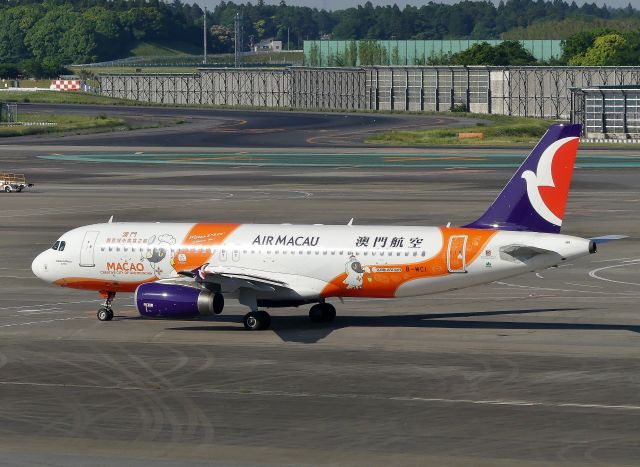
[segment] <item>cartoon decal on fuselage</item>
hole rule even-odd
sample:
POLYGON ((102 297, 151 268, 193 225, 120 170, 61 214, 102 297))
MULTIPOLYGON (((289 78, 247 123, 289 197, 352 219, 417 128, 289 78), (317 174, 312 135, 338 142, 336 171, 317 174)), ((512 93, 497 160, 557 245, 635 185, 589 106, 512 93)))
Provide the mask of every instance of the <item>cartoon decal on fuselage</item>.
POLYGON ((147 261, 154 274, 159 278, 169 277, 171 274, 171 268, 173 265, 173 261, 171 257, 167 258, 168 251, 172 246, 176 244, 176 239, 172 235, 166 234, 157 235, 152 235, 148 240, 147 245, 148 247, 144 256, 142 259, 147 261))
POLYGON ((345 269, 346 277, 343 282, 346 286, 347 289, 358 289, 362 288, 363 279, 365 274, 370 271, 369 267, 363 268, 359 260, 353 255, 351 255, 348 262, 345 265, 345 269))

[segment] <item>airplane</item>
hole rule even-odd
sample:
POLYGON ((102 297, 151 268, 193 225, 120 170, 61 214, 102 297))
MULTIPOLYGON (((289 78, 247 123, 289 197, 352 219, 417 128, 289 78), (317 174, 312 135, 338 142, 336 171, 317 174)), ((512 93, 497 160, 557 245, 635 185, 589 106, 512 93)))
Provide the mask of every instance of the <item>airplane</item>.
POLYGON ((65 232, 50 248, 37 256, 32 263, 33 273, 42 280, 64 287, 98 291, 106 300, 97 313, 98 320, 109 321, 114 317, 112 303, 117 292, 133 292, 135 305, 140 316, 156 318, 194 318, 222 313, 226 299, 235 299, 250 309, 242 320, 246 330, 261 330, 270 327, 271 317, 263 308, 310 306, 309 315, 312 322, 332 322, 336 316, 336 308, 326 300, 333 298, 393 298, 426 295, 489 283, 525 273, 545 269, 596 252, 597 244, 623 236, 609 236, 589 239, 560 234, 579 141, 581 126, 573 124, 553 124, 547 131, 486 212, 475 221, 460 227, 385 226, 381 225, 323 225, 112 222, 85 226, 65 232))

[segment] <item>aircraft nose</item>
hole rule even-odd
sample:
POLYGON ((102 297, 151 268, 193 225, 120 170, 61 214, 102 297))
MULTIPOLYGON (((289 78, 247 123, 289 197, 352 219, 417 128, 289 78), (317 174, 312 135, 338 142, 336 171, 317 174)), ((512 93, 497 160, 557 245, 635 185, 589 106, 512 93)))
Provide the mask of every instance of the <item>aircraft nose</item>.
POLYGON ((41 253, 33 260, 31 268, 35 276, 45 281, 45 275, 48 268, 46 263, 45 252, 41 253))

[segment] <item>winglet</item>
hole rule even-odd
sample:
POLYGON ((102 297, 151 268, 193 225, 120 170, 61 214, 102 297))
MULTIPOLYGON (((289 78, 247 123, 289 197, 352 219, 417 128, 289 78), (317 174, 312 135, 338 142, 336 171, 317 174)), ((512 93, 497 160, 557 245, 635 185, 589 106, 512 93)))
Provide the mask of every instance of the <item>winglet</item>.
POLYGON ((108 223, 112 223, 113 221, 114 216, 113 215, 109 218, 108 223))
POLYGON ((352 226, 354 221, 354 218, 351 218, 347 225, 348 226, 352 226))

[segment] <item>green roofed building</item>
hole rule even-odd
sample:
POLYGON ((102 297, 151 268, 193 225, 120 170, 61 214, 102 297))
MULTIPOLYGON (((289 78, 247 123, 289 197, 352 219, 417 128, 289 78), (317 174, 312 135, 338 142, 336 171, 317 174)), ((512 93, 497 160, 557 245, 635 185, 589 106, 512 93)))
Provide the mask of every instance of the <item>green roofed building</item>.
MULTIPOLYGON (((306 66, 339 66, 380 65, 425 65, 437 58, 465 50, 478 43, 486 42, 494 46, 500 44, 503 40, 477 40, 454 39, 450 40, 375 40, 352 41, 322 40, 304 41, 304 62, 306 66)), ((523 47, 527 50, 538 60, 548 60, 559 57, 562 53, 561 40, 548 40, 519 40, 523 47)))

